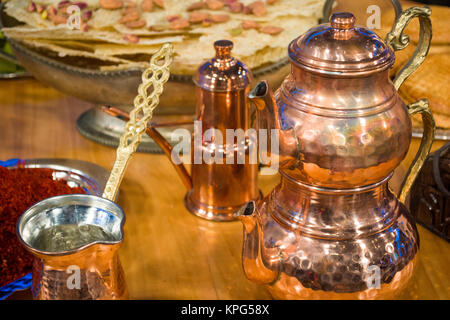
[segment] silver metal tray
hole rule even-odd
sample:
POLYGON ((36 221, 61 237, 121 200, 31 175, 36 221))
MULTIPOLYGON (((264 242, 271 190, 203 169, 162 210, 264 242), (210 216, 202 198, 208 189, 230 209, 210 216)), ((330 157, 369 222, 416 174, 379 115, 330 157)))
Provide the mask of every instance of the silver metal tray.
MULTIPOLYGON (((100 105, 123 106, 133 106, 133 101, 137 93, 138 86, 141 82, 142 68, 132 68, 123 70, 107 71, 102 71, 90 68, 88 66, 80 67, 74 66, 57 60, 30 48, 24 45, 19 41, 7 37, 13 51, 14 57, 3 53, 3 57, 22 66, 37 79, 49 85, 66 94, 100 105)), ((158 111, 164 114, 193 114, 196 99, 192 93, 194 86, 191 75, 181 75, 171 74, 169 80, 165 86, 165 94, 161 95, 158 111)), ((287 57, 275 63, 252 70, 254 77, 258 78, 279 69, 289 63, 287 57)), ((7 15, 5 11, 5 3, 1 3, 0 8, 0 28, 18 26, 24 24, 7 15)))
MULTIPOLYGON (((0 73, 0 79, 10 79, 23 78, 27 78, 32 76, 27 72, 25 71, 19 71, 17 72, 12 72, 0 73)), ((0 57, 1 59, 1 55, 0 57)))
MULTIPOLYGON (((113 71, 101 71, 84 67, 77 67, 56 60, 27 47, 18 41, 8 38, 10 44, 15 57, 6 57, 14 60, 38 80, 68 95, 93 103, 98 106, 105 105, 119 107, 129 111, 133 105, 133 101, 137 93, 137 89, 141 81, 142 69, 136 68, 113 71)), ((155 112, 154 120, 158 122, 158 117, 194 115, 195 111, 195 86, 192 80, 192 75, 179 75, 171 74, 160 100, 159 105, 155 112)), ((99 108, 95 107, 84 113, 77 121, 77 127, 81 134, 91 140, 113 147, 117 146, 119 138, 123 132, 124 124, 109 115, 101 114, 99 108)), ((288 58, 283 58, 278 62, 252 70, 256 82, 263 79, 268 80, 273 87, 277 87, 289 71, 288 58)), ((20 22, 6 14, 3 2, 0 6, 0 28, 18 26, 20 22)), ((161 152, 158 146, 149 137, 144 136, 138 150, 142 152, 161 152)), ((165 133, 161 133, 166 139, 171 137, 165 133)), ((167 128, 168 133, 173 131, 167 128)))
MULTIPOLYGON (((435 134, 435 140, 439 140, 450 141, 450 129, 445 129, 437 128, 435 134)), ((421 128, 417 128, 413 127, 412 132, 412 136, 416 138, 422 138, 423 134, 423 129, 421 128)))
POLYGON ((6 161, 0 163, 0 165, 9 168, 16 168, 20 165, 27 168, 46 168, 55 170, 54 177, 56 179, 66 180, 70 187, 81 187, 89 194, 101 196, 109 176, 109 171, 102 167, 93 163, 85 161, 72 159, 46 159, 13 159, 6 161))

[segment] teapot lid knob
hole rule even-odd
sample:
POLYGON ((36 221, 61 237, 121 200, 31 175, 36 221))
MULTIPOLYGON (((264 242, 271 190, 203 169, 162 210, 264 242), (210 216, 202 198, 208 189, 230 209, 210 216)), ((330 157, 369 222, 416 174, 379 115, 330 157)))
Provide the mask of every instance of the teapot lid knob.
POLYGON ((382 71, 392 66, 395 59, 394 53, 387 43, 386 43, 375 33, 369 29, 357 25, 355 16, 352 13, 346 12, 333 13, 330 19, 330 23, 326 23, 316 26, 292 41, 289 46, 289 57, 292 63, 299 67, 310 71, 329 75, 346 77, 350 75, 355 76, 362 75, 366 76, 368 73, 382 71))
POLYGON ((338 13, 334 13, 331 17, 331 27, 337 29, 346 30, 354 28, 356 20, 354 15, 352 13, 346 12, 340 12, 338 13))
POLYGON ((214 47, 216 51, 216 56, 217 58, 221 58, 230 57, 232 48, 233 48, 233 42, 229 40, 219 40, 214 42, 214 47))

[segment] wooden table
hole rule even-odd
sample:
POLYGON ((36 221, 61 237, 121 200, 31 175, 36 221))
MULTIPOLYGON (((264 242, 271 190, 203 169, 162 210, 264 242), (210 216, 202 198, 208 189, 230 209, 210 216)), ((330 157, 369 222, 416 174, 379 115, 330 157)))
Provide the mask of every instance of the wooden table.
MULTIPOLYGON (((184 208, 183 199, 186 190, 167 159, 163 155, 145 154, 136 154, 131 162, 121 188, 119 203, 126 213, 125 238, 120 253, 131 298, 136 299, 270 299, 270 295, 261 287, 252 283, 245 278, 241 266, 242 227, 240 222, 214 223, 194 217, 184 208)), ((115 150, 84 139, 76 129, 75 122, 78 116, 93 105, 64 95, 31 79, 0 81, 0 110, 2 114, 0 124, 0 159, 17 158, 69 158, 90 161, 111 170, 115 158, 115 150)), ((450 244, 419 226, 421 242, 421 260, 410 289, 400 298, 406 299, 450 299, 450 244)), ((414 140, 405 163, 396 171, 394 180, 397 187, 418 145, 418 141, 414 140)), ((266 194, 278 182, 279 176, 261 176, 259 186, 266 194)), ((25 298, 30 296, 25 293, 15 294, 13 298, 25 298)), ((444 143, 436 141, 433 150, 444 143)))

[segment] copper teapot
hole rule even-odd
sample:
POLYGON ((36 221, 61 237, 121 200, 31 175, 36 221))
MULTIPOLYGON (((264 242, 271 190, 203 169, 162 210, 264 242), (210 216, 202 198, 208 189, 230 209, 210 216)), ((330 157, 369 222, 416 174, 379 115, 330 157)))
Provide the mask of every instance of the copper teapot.
POLYGON ((402 12, 384 41, 371 31, 355 24, 355 16, 347 12, 333 14, 330 22, 315 27, 291 42, 288 49, 291 71, 274 95, 265 81, 258 83, 248 96, 258 109, 258 124, 260 128, 279 130, 279 170, 282 180, 263 200, 250 202, 237 213, 244 225, 243 264, 245 275, 254 282, 266 285, 273 297, 281 299, 374 299, 392 297, 408 283, 417 261, 419 240, 415 224, 404 203, 412 184, 424 162, 434 138, 434 121, 425 99, 406 106, 396 91, 402 83, 425 59, 431 40, 430 8, 413 7, 402 12), (410 115, 421 112, 424 125, 423 139, 417 156, 403 184, 398 198, 389 190, 388 183, 393 171, 407 155, 412 135, 410 115), (394 51, 408 46, 409 38, 402 33, 409 21, 416 17, 421 21, 420 42, 414 55, 393 81, 387 75, 395 60, 394 51))

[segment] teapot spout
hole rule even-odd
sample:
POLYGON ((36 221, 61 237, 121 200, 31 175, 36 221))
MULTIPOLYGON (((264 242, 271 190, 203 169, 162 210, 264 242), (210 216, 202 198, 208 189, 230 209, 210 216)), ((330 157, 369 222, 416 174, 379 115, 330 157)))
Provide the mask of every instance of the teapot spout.
POLYGON ((244 235, 242 255, 242 264, 244 272, 247 278, 255 283, 264 284, 270 284, 278 279, 279 273, 278 253, 275 253, 276 259, 267 258, 263 249, 263 240, 262 231, 258 223, 256 205, 255 201, 250 201, 239 210, 236 214, 244 226, 244 235), (272 260, 276 262, 271 263, 272 260))
POLYGON ((274 129, 280 129, 278 118, 277 105, 274 96, 273 92, 266 80, 263 80, 258 83, 248 94, 247 96, 250 101, 254 103, 258 111, 258 129, 265 129, 269 130, 274 129))
POLYGON ((235 214, 242 223, 244 227, 245 232, 248 234, 252 232, 256 225, 256 219, 254 215, 255 209, 255 201, 250 201, 238 210, 235 214))

